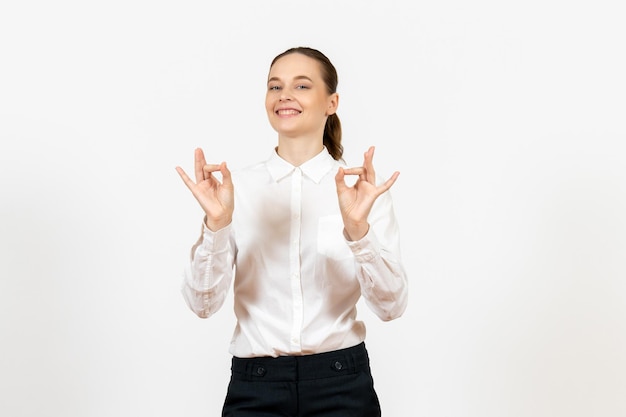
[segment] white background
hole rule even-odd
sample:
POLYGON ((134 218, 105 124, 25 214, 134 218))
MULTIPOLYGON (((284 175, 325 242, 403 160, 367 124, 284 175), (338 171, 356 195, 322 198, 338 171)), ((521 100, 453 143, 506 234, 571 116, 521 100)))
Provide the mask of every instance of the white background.
POLYGON ((402 319, 382 324, 362 306, 359 311, 368 326, 368 341, 376 385, 386 417, 616 417, 626 415, 626 80, 626 26, 617 1, 302 1, 24 1, 4 2, 0 8, 0 408, 1 416, 127 417, 148 416, 219 416, 229 376, 228 346, 234 323, 230 303, 209 320, 198 319, 187 309, 179 292, 182 268, 200 228, 201 210, 176 174, 176 164, 191 171, 194 147, 204 147, 209 160, 236 168, 266 157, 277 140, 266 119, 263 103, 268 65, 275 55, 292 46, 311 46, 326 52, 339 71, 340 109, 348 164, 357 165, 369 144, 378 147, 374 163, 381 175, 402 172, 392 191, 402 231, 404 258, 410 281, 410 306, 402 319))

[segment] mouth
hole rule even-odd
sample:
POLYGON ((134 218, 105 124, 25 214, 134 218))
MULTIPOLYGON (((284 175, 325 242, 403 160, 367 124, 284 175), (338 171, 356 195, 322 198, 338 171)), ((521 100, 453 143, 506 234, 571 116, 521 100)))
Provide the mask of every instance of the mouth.
POLYGON ((289 108, 287 109, 279 109, 275 111, 275 114, 279 115, 277 116, 282 116, 286 117, 298 115, 302 113, 301 111, 296 109, 289 108))

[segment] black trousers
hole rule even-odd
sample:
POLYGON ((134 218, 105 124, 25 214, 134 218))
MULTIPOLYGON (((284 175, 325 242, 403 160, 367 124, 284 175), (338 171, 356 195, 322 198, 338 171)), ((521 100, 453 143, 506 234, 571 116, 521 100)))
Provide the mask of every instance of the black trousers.
POLYGON ((368 355, 365 345, 362 343, 353 347, 325 353, 301 356, 246 358, 232 358, 232 373, 221 417, 381 417, 381 411, 379 401, 375 391, 371 374, 368 355))

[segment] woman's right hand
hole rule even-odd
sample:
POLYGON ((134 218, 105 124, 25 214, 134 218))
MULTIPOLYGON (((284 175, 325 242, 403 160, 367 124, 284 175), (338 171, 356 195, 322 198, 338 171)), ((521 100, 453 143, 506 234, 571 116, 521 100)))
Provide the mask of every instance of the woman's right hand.
POLYGON ((225 162, 218 164, 207 164, 205 158, 202 148, 197 148, 194 153, 195 182, 188 176, 182 168, 177 166, 176 170, 184 182, 201 206, 206 215, 206 225, 211 231, 216 231, 225 227, 231 223, 234 206, 234 190, 232 182, 231 174, 227 167, 225 162), (212 173, 217 171, 221 172, 222 182, 219 181, 212 173))

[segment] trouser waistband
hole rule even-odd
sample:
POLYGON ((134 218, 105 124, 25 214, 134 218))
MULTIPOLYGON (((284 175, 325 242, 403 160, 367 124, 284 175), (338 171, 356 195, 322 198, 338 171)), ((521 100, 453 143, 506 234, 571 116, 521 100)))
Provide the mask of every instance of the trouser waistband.
POLYGON ((364 368, 369 369, 369 357, 363 341, 361 343, 353 347, 323 353, 299 356, 264 357, 244 358, 233 357, 231 369, 233 378, 247 380, 280 381, 287 381, 294 382, 336 376, 355 373, 364 368))

